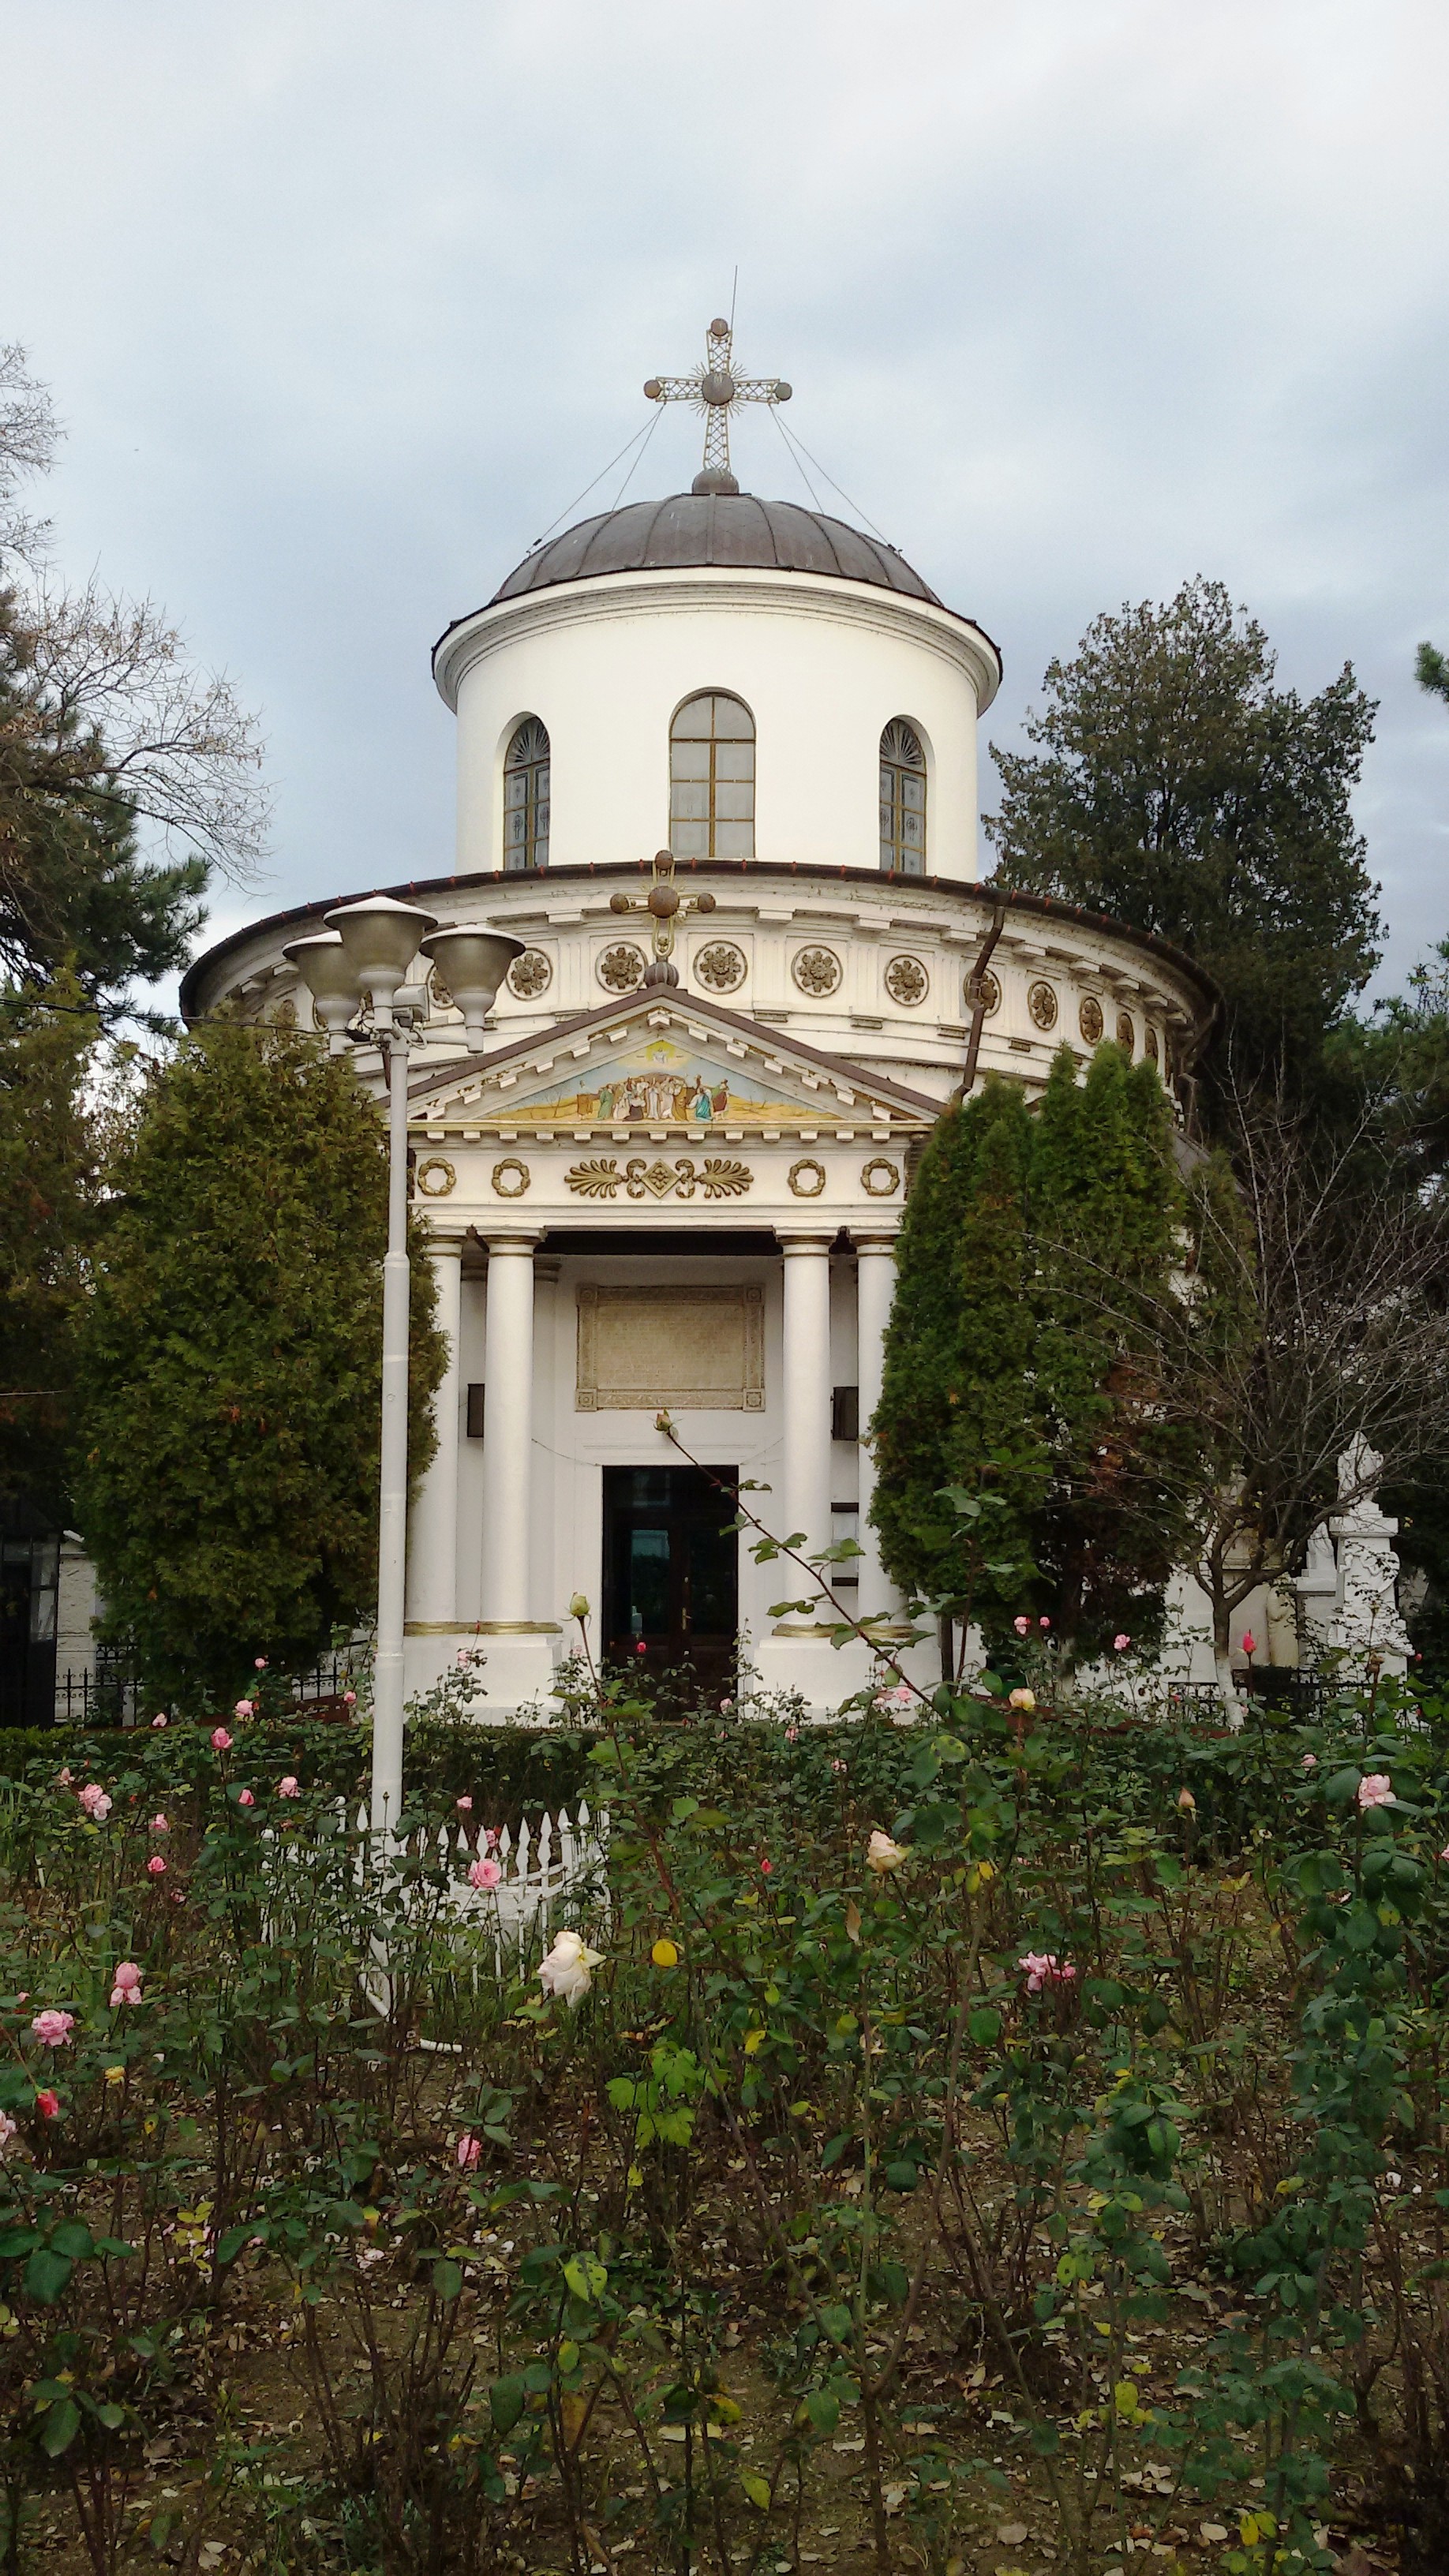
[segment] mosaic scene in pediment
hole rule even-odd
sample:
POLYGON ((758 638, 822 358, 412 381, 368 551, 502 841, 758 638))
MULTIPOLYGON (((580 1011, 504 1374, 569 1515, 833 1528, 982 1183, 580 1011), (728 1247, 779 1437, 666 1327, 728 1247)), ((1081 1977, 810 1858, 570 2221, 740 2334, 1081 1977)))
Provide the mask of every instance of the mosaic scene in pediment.
POLYGON ((834 1087, 823 1081, 818 1099, 772 1089, 736 1065, 663 1037, 651 1037, 620 1048, 607 1062, 571 1073, 551 1086, 511 1095, 502 1085, 490 1086, 479 1107, 486 1118, 506 1117, 510 1127, 546 1130, 588 1124, 649 1127, 681 1126, 700 1133, 721 1129, 813 1127, 842 1113, 834 1087))

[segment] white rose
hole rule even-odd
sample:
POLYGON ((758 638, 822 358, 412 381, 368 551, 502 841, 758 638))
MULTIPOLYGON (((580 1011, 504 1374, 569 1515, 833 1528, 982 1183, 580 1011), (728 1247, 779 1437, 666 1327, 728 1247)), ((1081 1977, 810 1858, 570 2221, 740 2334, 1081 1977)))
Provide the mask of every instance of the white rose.
POLYGON ((866 1866, 877 1875, 885 1876, 900 1868, 909 1856, 908 1849, 895 1841, 878 1827, 871 1832, 866 1854, 866 1866))
POLYGON ((602 1963, 603 1955, 588 1948, 579 1933, 564 1929, 557 1934, 551 1949, 540 1965, 538 1973, 546 1995, 560 1997, 573 2009, 590 1989, 592 1970, 602 1963))

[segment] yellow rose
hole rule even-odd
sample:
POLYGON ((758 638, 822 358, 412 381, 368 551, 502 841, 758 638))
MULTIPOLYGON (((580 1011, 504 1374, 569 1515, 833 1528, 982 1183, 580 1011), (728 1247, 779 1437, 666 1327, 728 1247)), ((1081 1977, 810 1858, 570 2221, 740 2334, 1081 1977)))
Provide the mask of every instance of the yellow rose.
POLYGON ((680 1955, 677 1947, 673 1941, 662 1936, 652 1945, 651 1958, 655 1966, 661 1969, 671 1969, 678 1965, 680 1955))

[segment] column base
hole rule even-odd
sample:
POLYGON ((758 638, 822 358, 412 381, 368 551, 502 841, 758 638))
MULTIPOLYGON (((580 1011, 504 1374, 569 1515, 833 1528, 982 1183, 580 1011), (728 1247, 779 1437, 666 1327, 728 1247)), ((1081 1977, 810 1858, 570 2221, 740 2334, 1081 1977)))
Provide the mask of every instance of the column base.
MULTIPOLYGON (((879 1660, 859 1638, 838 1649, 830 1645, 828 1627, 803 1622, 783 1622, 754 1647, 751 1659, 756 1686, 761 1693, 797 1692, 812 1720, 835 1716, 844 1701, 867 1688, 879 1670, 879 1660)), ((891 1650, 902 1671, 928 1693, 940 1679, 939 1656, 933 1641, 909 1650, 890 1640, 891 1650)))
POLYGON ((409 1622, 405 1638, 405 1694, 410 1699, 433 1688, 455 1664, 459 1651, 482 1654, 477 1691, 466 1714, 480 1726, 515 1721, 521 1713, 542 1723, 551 1722, 557 1713, 549 1703, 557 1655, 554 1642, 563 1632, 555 1622, 482 1622, 464 1626, 409 1622))

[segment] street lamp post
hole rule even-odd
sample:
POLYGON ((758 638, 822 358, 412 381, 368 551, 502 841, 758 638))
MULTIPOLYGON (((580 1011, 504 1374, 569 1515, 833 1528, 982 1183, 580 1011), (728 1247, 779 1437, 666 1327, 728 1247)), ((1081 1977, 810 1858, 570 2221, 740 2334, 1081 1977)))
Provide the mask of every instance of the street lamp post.
POLYGON ((440 968, 463 1012, 468 1043, 481 1046, 484 1020, 509 965, 526 942, 473 923, 438 931, 435 916, 380 895, 327 914, 328 932, 292 943, 284 952, 308 986, 333 1053, 343 1052, 351 1039, 376 1039, 386 1062, 389 1098, 388 1229, 383 1271, 382 1376, 377 1616, 374 1657, 371 1822, 374 1833, 385 1836, 395 1826, 402 1802, 408 1457, 407 1453, 410 1266, 407 1248, 408 1071, 415 1019, 426 1015, 426 996, 406 983, 421 946, 440 968), (365 995, 372 1003, 373 1027, 365 1036, 347 1026, 365 995))

